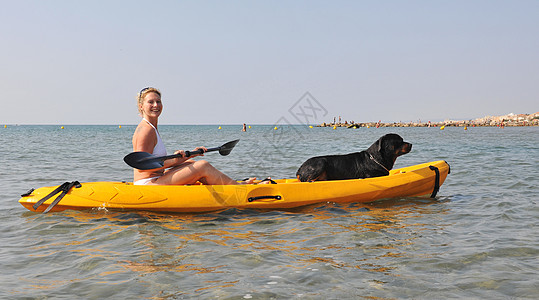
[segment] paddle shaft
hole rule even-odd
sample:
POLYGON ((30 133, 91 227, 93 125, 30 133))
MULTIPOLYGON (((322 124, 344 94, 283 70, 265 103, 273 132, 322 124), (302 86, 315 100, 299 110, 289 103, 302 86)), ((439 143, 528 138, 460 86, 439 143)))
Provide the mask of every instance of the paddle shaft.
MULTIPOLYGON (((216 147, 212 148, 207 148, 206 152, 202 149, 200 149, 193 151, 184 151, 184 155, 180 154, 176 154, 164 156, 160 157, 159 160, 163 161, 180 157, 185 157, 187 158, 193 155, 197 154, 201 154, 207 152, 218 151, 222 148, 220 147, 216 147)), ((157 158, 150 157, 145 159, 140 159, 142 163, 144 160, 155 159, 157 158)))

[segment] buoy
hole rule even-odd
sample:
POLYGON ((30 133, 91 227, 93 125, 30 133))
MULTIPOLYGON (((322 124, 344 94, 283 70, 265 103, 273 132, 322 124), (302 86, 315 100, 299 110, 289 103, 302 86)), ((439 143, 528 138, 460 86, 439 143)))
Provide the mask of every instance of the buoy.
POLYGON ((309 128, 313 128, 312 124, 311 126, 310 124, 309 128))
POLYGON ((440 130, 444 130, 445 129, 445 125, 444 125, 440 127, 440 130))
POLYGON ((275 125, 274 130, 277 130, 279 128, 276 126, 275 125))
POLYGON ((220 125, 218 128, 219 130, 222 129, 220 125))
POLYGON ((334 126, 333 129, 336 130, 337 128, 337 126, 334 126))
POLYGON ((248 128, 251 129, 251 126, 249 124, 248 128))
POLYGON ((119 126, 120 130, 122 127, 120 124, 119 126))
POLYGON ((61 126, 61 129, 64 129, 64 126, 61 126))
POLYGON ((467 126, 466 127, 465 125, 464 130, 467 130, 467 126))
POLYGON ((7 128, 7 125, 4 125, 4 128, 7 128))

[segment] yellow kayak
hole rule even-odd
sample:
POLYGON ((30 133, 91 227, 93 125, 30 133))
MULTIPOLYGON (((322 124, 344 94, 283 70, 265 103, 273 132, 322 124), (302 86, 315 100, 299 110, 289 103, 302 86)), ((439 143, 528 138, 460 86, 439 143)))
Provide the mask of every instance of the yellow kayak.
POLYGON ((450 172, 449 164, 444 161, 435 161, 427 163, 391 170, 390 175, 376 178, 310 182, 300 182, 296 179, 284 179, 274 180, 277 184, 220 185, 144 186, 123 182, 91 182, 85 183, 67 182, 60 186, 44 187, 26 192, 19 201, 27 209, 38 212, 93 209, 138 210, 168 212, 203 212, 234 208, 271 209, 290 208, 323 202, 369 202, 386 198, 424 196, 434 197, 450 172))

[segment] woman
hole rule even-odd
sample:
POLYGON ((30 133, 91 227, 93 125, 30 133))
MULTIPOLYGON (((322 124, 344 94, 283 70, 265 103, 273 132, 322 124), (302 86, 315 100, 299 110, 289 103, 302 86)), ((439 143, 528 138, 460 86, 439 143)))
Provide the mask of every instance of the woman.
MULTIPOLYGON (((150 170, 142 170, 134 169, 134 185, 174 185, 193 184, 199 181, 204 184, 213 185, 219 185, 240 184, 218 170, 206 161, 202 160, 196 161, 183 157, 167 160, 162 168, 150 170)), ((162 156, 166 155, 166 149, 157 129, 158 120, 163 108, 160 91, 151 87, 141 89, 137 98, 139 113, 143 118, 136 129, 132 139, 133 151, 144 151, 158 156, 162 156)), ((245 184, 253 183, 256 178, 250 178, 240 183, 245 184)), ((175 154, 185 154, 184 150, 177 150, 175 154)), ((201 149, 206 150, 206 147, 199 147, 194 150, 201 149)), ((191 157, 202 156, 203 154, 191 155, 191 157)))

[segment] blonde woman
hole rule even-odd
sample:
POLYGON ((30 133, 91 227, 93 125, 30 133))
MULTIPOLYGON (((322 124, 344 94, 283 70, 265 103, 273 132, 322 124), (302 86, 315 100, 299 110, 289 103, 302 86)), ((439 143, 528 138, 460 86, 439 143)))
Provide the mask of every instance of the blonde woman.
MULTIPOLYGON (((182 157, 166 160, 163 167, 159 169, 147 170, 142 170, 134 169, 134 185, 176 185, 193 184, 199 181, 204 184, 213 185, 223 185, 240 184, 218 170, 205 160, 194 160, 182 157)), ((140 91, 137 98, 139 112, 142 118, 135 131, 132 139, 133 151, 143 151, 159 156, 167 155, 165 147, 158 130, 158 119, 163 109, 161 97, 161 93, 157 88, 147 87, 140 91)), ((240 183, 242 184, 251 184, 257 178, 250 178, 240 183)), ((185 154, 184 150, 177 150, 175 154, 185 154)), ((194 150, 201 149, 206 150, 206 147, 199 147, 194 150)), ((190 157, 203 156, 203 154, 197 154, 190 157)))

